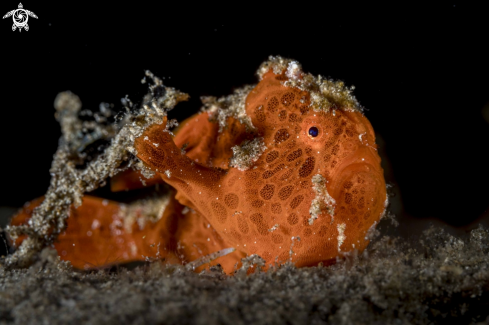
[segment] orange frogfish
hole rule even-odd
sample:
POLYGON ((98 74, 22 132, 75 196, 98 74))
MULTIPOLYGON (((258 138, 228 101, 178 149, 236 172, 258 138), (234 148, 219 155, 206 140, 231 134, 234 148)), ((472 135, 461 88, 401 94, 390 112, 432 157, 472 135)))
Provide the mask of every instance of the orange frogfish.
MULTIPOLYGON (((258 69, 259 83, 253 87, 245 87, 224 98, 203 97, 204 109, 183 122, 173 134, 166 129, 166 117, 163 123, 150 126, 135 142, 136 155, 156 176, 145 181, 145 186, 166 183, 167 193, 163 196, 139 200, 130 205, 85 195, 81 207, 71 209, 66 228, 53 245, 62 259, 70 261, 75 268, 87 269, 124 262, 164 258, 170 262, 187 263, 227 248, 235 248, 233 252, 219 258, 210 264, 221 264, 225 272, 232 273, 243 257, 257 253, 268 265, 290 261, 298 267, 332 263, 347 252, 364 250, 368 243, 368 232, 375 227, 384 213, 387 201, 385 180, 376 147, 374 131, 350 89, 342 83, 305 73, 298 62, 278 57, 271 57, 258 69)), ((111 191, 129 190, 143 187, 140 171, 128 170, 111 179, 111 191)), ((42 199, 37 199, 29 204, 13 218, 11 225, 25 224, 42 199)), ((22 237, 15 241, 20 244, 22 237)))

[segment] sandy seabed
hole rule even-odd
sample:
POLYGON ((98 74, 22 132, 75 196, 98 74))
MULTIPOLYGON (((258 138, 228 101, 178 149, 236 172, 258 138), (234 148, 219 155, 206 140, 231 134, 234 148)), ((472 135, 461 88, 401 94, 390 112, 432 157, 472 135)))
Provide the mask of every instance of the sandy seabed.
POLYGON ((237 270, 235 277, 223 275, 217 267, 198 274, 188 271, 182 266, 164 265, 158 262, 141 265, 131 269, 120 267, 110 270, 80 272, 72 269, 69 263, 59 261, 55 251, 45 249, 35 264, 26 269, 7 270, 0 267, 0 323, 33 324, 59 324, 88 322, 92 324, 160 323, 177 324, 373 324, 434 324, 455 321, 459 324, 489 323, 489 231, 481 226, 464 236, 456 237, 438 227, 429 228, 413 243, 380 234, 361 255, 350 257, 331 267, 296 268, 292 265, 276 267, 264 272, 257 271, 248 275, 246 270, 237 270))

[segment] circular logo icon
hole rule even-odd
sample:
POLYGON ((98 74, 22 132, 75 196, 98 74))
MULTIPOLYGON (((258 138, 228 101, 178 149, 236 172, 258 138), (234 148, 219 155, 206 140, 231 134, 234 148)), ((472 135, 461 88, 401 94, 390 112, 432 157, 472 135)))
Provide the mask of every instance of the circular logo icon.
POLYGON ((29 29, 29 27, 27 23, 28 21, 29 16, 37 19, 38 17, 32 12, 28 10, 23 9, 23 7, 22 3, 19 3, 18 8, 9 12, 3 16, 3 19, 12 16, 13 20, 12 30, 14 31, 18 28, 19 32, 24 28, 27 32, 29 29))

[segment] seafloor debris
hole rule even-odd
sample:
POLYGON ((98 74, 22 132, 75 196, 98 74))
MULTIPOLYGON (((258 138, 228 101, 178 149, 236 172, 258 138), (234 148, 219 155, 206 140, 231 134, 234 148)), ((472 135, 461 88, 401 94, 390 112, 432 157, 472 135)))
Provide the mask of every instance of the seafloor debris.
POLYGON ((234 167, 242 171, 248 170, 260 157, 267 148, 264 143, 263 138, 257 137, 252 140, 245 140, 241 145, 232 147, 233 155, 230 161, 230 167, 234 167))
POLYGON ((287 86, 297 88, 303 91, 310 93, 311 99, 311 106, 316 112, 323 111, 327 112, 338 109, 353 111, 362 110, 361 106, 353 94, 354 87, 347 88, 342 81, 337 81, 326 79, 320 75, 317 77, 308 73, 304 73, 300 64, 296 61, 279 57, 275 57, 271 56, 268 61, 264 62, 256 72, 261 79, 271 69, 275 74, 279 74, 286 70, 285 74, 288 79, 283 83, 287 86))
POLYGON ((21 324, 40 323, 59 324, 89 322, 96 324, 112 323, 233 324, 352 324, 487 324, 489 311, 489 230, 477 227, 464 237, 453 237, 440 228, 431 228, 420 235, 420 244, 390 237, 377 237, 362 254, 353 255, 331 267, 297 268, 290 264, 274 267, 265 272, 254 272, 258 267, 251 268, 249 263, 238 270, 244 274, 237 277, 223 276, 218 267, 199 273, 186 270, 185 266, 156 262, 128 270, 123 267, 112 271, 74 272, 67 262, 60 261, 54 250, 43 251, 39 262, 25 270, 6 270, 0 267, 0 316, 4 321, 21 324))
POLYGON ((255 129, 249 116, 246 112, 245 102, 248 95, 254 86, 245 86, 234 91, 234 94, 219 98, 210 96, 201 98, 201 100, 204 105, 201 111, 209 113, 210 119, 217 121, 219 126, 219 132, 222 132, 226 128, 228 117, 233 117, 246 126, 248 130, 253 130, 255 129))

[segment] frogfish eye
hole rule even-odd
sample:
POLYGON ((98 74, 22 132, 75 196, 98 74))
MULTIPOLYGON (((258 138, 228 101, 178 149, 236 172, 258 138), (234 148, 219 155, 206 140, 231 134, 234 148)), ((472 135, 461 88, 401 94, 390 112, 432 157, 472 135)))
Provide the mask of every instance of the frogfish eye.
POLYGON ((319 133, 319 131, 317 127, 314 126, 310 128, 308 132, 311 137, 317 137, 319 133))

